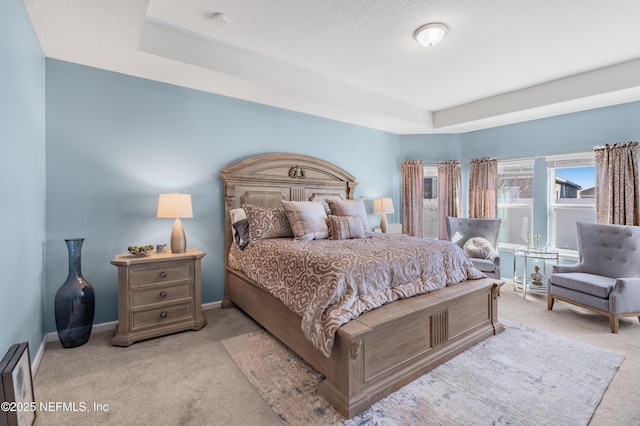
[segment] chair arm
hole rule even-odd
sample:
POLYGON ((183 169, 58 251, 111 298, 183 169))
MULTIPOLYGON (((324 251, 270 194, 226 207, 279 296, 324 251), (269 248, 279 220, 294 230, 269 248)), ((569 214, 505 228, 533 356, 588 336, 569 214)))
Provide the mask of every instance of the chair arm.
POLYGON ((552 272, 553 273, 562 273, 577 272, 581 272, 582 267, 582 263, 575 263, 577 264, 567 265, 553 265, 552 272))
POLYGON ((500 255, 498 251, 496 250, 492 252, 492 253, 487 259, 492 261, 496 266, 497 268, 500 264, 500 255))
POLYGON ((610 311, 615 313, 634 312, 640 312, 640 277, 636 276, 637 277, 623 278, 618 278, 609 296, 610 306, 610 311))

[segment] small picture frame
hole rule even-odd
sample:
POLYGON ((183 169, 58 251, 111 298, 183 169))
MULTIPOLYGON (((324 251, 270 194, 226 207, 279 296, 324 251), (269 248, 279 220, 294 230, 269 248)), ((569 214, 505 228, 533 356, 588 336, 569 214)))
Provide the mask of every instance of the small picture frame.
MULTIPOLYGON (((6 367, 19 346, 18 344, 13 344, 9 349, 4 356, 0 362, 0 401, 3 402, 8 401, 5 397, 2 377, 2 373, 6 367)), ((0 410, 0 426, 8 426, 8 410, 0 410)))
MULTIPOLYGON (((34 396, 32 376, 29 347, 27 342, 23 342, 12 346, 7 353, 0 364, 1 378, 1 387, 0 391, 3 401, 9 404, 8 410, 2 414, 6 414, 6 421, 8 426, 28 426, 33 425, 36 415, 36 405, 34 396)), ((0 416, 0 425, 3 425, 3 420, 0 416)))

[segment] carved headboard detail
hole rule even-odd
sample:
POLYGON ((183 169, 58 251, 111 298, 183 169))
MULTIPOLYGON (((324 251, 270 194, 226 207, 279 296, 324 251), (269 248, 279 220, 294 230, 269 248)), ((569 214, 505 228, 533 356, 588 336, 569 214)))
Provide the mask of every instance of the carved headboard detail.
POLYGON ((300 154, 284 153, 269 153, 246 158, 222 168, 220 176, 224 184, 225 256, 225 266, 231 241, 231 227, 229 211, 244 204, 251 204, 267 207, 281 207, 281 200, 302 201, 323 201, 330 198, 352 199, 357 182, 353 176, 338 166, 315 157, 300 154))

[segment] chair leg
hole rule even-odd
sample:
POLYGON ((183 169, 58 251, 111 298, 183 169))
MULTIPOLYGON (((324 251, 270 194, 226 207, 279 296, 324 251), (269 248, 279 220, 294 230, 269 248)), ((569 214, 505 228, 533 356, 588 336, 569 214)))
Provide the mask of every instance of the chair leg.
POLYGON ((619 317, 617 314, 610 314, 609 319, 610 319, 610 323, 611 333, 615 333, 616 334, 618 333, 619 317))
MULTIPOLYGON (((547 304, 548 310, 552 310, 554 303, 554 299, 550 293, 548 293, 548 297, 547 304)), ((639 318, 640 320, 640 317, 639 318)))

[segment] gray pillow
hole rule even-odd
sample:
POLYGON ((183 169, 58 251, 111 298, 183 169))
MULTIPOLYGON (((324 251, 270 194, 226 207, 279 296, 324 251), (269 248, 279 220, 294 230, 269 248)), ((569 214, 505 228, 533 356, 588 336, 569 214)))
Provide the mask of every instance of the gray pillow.
POLYGON ((240 220, 233 223, 235 242, 239 247, 242 251, 246 247, 249 242, 249 228, 248 219, 245 218, 240 220))
POLYGON ((363 199, 359 198, 357 199, 340 200, 336 199, 327 199, 326 201, 329 206, 332 215, 339 216, 358 216, 362 219, 363 230, 365 234, 370 232, 368 218, 363 199))
MULTIPOLYGON (((241 208, 237 208, 229 211, 230 217, 232 237, 232 241, 239 245, 239 241, 241 240, 241 236, 238 233, 236 224, 242 220, 246 220, 246 215, 245 211, 241 208)), ((246 230, 247 234, 246 235, 246 242, 248 243, 249 236, 248 233, 248 224, 247 222, 246 230)))
POLYGON ((358 216, 341 216, 329 215, 328 219, 330 234, 330 239, 335 240, 345 239, 362 238, 365 236, 364 229, 362 225, 362 219, 358 216))
POLYGON ((274 238, 293 237, 293 233, 290 226, 284 209, 280 208, 269 208, 252 205, 242 205, 248 220, 250 241, 254 241, 263 239, 274 238))

